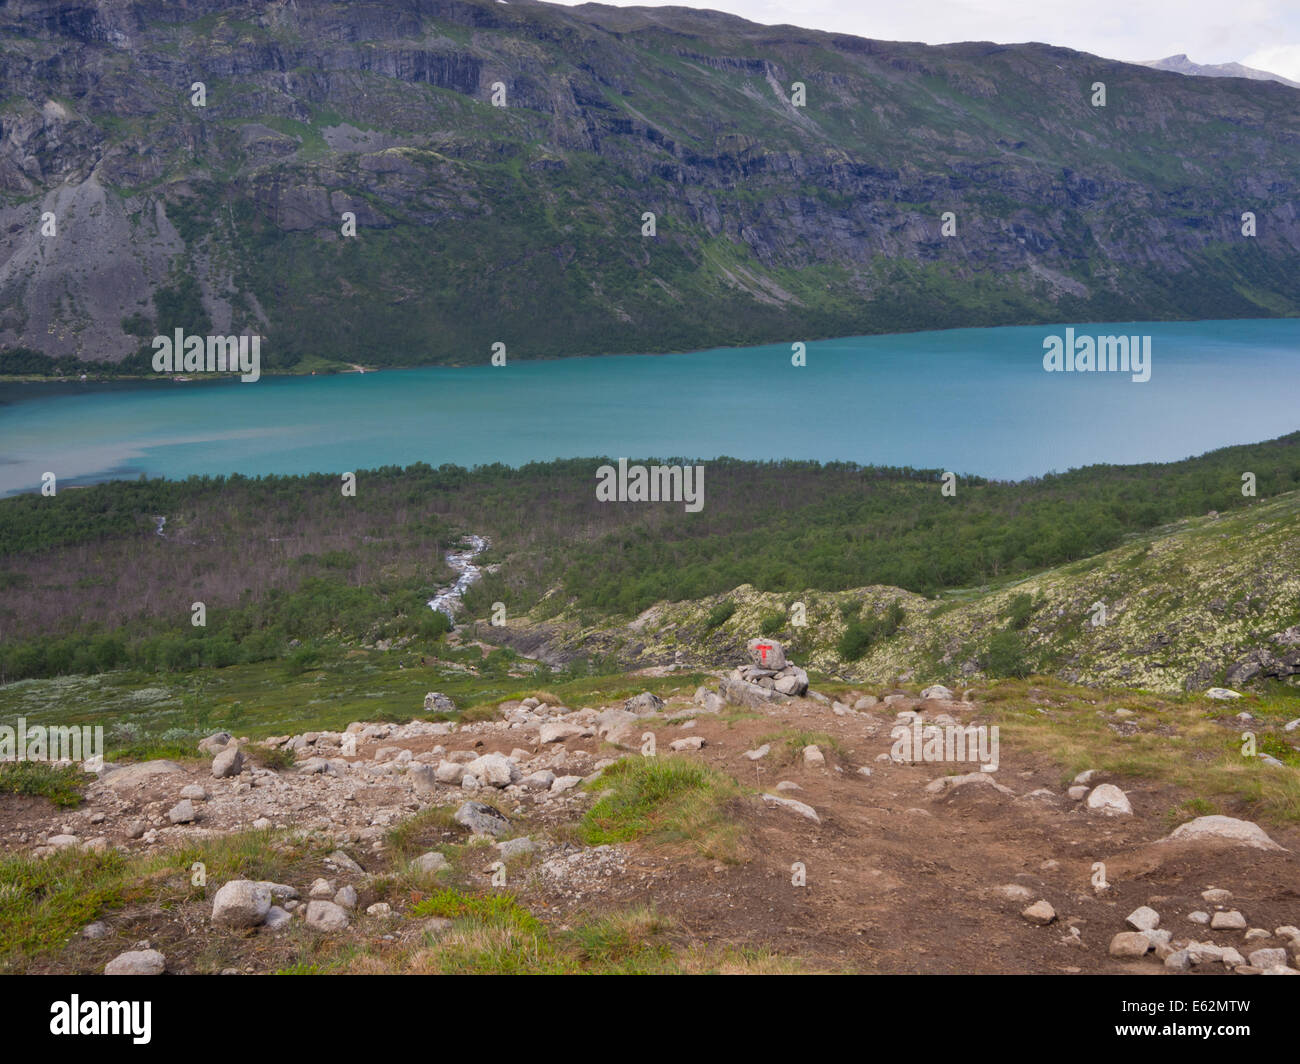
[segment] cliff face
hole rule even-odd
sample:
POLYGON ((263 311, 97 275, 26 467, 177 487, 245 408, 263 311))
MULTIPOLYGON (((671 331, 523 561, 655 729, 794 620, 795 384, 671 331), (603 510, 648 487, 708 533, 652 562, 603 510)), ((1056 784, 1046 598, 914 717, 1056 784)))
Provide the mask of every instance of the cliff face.
POLYGON ((1073 319, 1263 316, 1300 313, 1300 94, 1283 84, 1189 78, 1045 46, 894 44, 750 22, 710 12, 468 0, 235 3, 224 0, 0 1, 0 345, 115 362, 135 354, 156 331, 262 331, 268 369, 319 357, 388 363, 484 362, 498 340, 514 359, 607 351, 662 350, 915 328, 1073 319), (1241 235, 1244 211, 1257 215, 1257 237, 1241 235), (1106 83, 1106 107, 1090 104, 1095 81, 1106 83), (941 235, 944 211, 955 213, 956 235, 941 235), (356 237, 342 235, 344 212, 356 215, 356 237), (806 107, 791 106, 795 82, 806 87, 806 107), (656 236, 642 235, 644 212, 655 213, 656 236), (193 83, 205 87, 206 107, 192 105, 193 83), (507 106, 491 105, 499 83, 507 106))

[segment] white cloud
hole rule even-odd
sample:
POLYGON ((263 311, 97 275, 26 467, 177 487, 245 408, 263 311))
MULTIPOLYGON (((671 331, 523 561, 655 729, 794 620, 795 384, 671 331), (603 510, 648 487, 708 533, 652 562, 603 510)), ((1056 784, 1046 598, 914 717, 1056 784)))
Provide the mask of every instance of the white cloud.
POLYGON ((1229 6, 1218 0, 923 0, 886 4, 864 4, 856 0, 704 0, 687 4, 682 0, 602 0, 625 6, 686 6, 726 11, 763 24, 788 24, 884 40, 920 41, 932 44, 987 40, 1005 43, 1040 41, 1126 61, 1151 60, 1184 52, 1197 63, 1243 62, 1300 81, 1300 4, 1293 0, 1236 0, 1229 6))
POLYGON ((1300 83, 1300 45, 1277 45, 1263 48, 1251 53, 1241 60, 1245 65, 1278 74, 1300 83))

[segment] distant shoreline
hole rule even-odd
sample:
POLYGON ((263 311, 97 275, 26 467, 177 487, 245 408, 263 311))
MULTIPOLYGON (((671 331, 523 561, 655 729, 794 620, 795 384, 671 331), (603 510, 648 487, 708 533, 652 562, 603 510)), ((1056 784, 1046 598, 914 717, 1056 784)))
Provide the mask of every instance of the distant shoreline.
MULTIPOLYGON (((981 332, 1004 329, 1063 329, 1067 327, 1102 326, 1130 327, 1156 325, 1197 325, 1211 322, 1262 323, 1300 320, 1300 315, 1277 315, 1265 317, 1237 318, 1178 318, 1116 321, 1084 319, 960 326, 890 332, 828 335, 793 335, 765 342, 651 351, 619 351, 525 358, 516 358, 517 362, 542 363, 588 359, 635 357, 653 357, 721 351, 737 351, 784 345, 800 341, 807 343, 830 343, 879 338, 913 336, 929 333, 946 334, 962 331, 981 332)), ((489 365, 487 352, 481 360, 469 362, 440 362, 369 365, 342 361, 325 363, 306 368, 262 368, 262 377, 336 376, 351 373, 363 374, 384 371, 474 368, 489 365)), ((85 380, 78 376, 8 375, 0 373, 0 383, 107 383, 115 381, 171 381, 175 383, 191 383, 205 379, 197 376, 189 381, 175 381, 173 374, 94 374, 88 372, 85 380)))

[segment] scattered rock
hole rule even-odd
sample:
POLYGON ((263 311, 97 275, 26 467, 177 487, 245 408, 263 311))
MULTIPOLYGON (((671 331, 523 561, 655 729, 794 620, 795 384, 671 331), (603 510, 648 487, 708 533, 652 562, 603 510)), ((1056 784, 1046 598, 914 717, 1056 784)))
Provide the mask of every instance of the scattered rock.
POLYGON ((508 861, 516 857, 522 856, 536 851, 538 845, 529 837, 526 836, 497 843, 496 848, 498 853, 502 860, 508 861))
POLYGON ((355 908, 358 901, 358 897, 356 889, 350 885, 344 885, 335 894, 333 900, 335 904, 346 910, 351 910, 355 908))
POLYGON ((1211 687, 1205 691, 1206 697, 1216 700, 1229 700, 1238 699, 1243 696, 1239 693, 1229 689, 1218 687, 1211 687))
POLYGON ((817 745, 809 745, 803 748, 803 757, 805 765, 809 767, 825 767, 825 756, 817 745))
POLYGON ((743 756, 752 761, 755 761, 767 756, 770 752, 771 748, 770 744, 765 743, 758 748, 744 752, 743 756))
POLYGON ((424 874, 435 874, 448 866, 448 859, 441 852, 431 851, 423 854, 413 859, 409 866, 413 871, 424 874))
POLYGON ((1210 921, 1211 930, 1244 930, 1248 924, 1243 914, 1235 910, 1215 912, 1210 921))
POLYGON ((130 951, 120 954, 108 962, 103 972, 107 975, 161 975, 165 970, 165 958, 159 951, 151 949, 136 951, 130 951))
POLYGON ((1021 916, 1028 921, 1040 926, 1045 926, 1056 920, 1056 913, 1052 906, 1045 900, 1039 900, 1022 911, 1021 916))
POLYGON ((1267 970, 1267 969, 1279 966, 1286 967, 1288 960, 1286 950, 1282 948, 1266 948, 1253 951, 1247 956, 1251 966, 1267 970))
POLYGON ((1141 906, 1129 915, 1126 919, 1126 923, 1135 930, 1141 932, 1152 930, 1158 927, 1160 920, 1159 913, 1147 906, 1141 906))
POLYGON ((924 789, 927 794, 940 795, 971 786, 990 788, 1003 795, 1014 796, 1014 792, 994 779, 992 774, 977 771, 965 774, 940 777, 929 782, 924 789))
POLYGON ((948 688, 941 684, 936 684, 924 689, 921 693, 921 698, 925 700, 955 701, 954 693, 948 688))
POLYGON ((188 799, 183 799, 171 808, 167 814, 169 821, 173 824, 193 823, 197 818, 193 803, 188 799))
POLYGON ((698 751, 706 745, 705 739, 701 736, 692 736, 675 740, 670 743, 670 749, 675 752, 698 751))
POLYGON ((1140 932, 1120 932, 1113 937, 1109 947, 1110 956, 1125 958, 1142 957, 1153 948, 1153 944, 1146 935, 1140 932))
POLYGON ((761 797, 766 802, 783 807, 813 822, 820 823, 820 818, 814 809, 806 804, 790 798, 786 798, 775 795, 764 793, 761 797))

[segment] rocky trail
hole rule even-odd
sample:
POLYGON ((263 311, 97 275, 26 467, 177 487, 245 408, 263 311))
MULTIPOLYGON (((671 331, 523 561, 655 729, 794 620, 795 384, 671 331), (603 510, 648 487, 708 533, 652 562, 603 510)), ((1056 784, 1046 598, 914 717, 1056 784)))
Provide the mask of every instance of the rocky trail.
POLYGON ((391 941, 430 929, 402 911, 411 903, 389 884, 391 829, 436 807, 448 810, 414 865, 436 879, 449 863, 440 845, 480 844, 462 870, 475 891, 509 890, 528 909, 556 926, 592 910, 644 905, 666 915, 690 943, 771 950, 813 970, 910 973, 1294 973, 1300 962, 1300 830, 1216 816, 1169 818, 1181 797, 1162 785, 1084 772, 1071 780, 1056 763, 1004 742, 995 768, 897 759, 897 728, 985 727, 989 718, 981 704, 938 686, 914 694, 858 692, 851 705, 807 690, 789 697, 773 690, 791 668, 768 661, 722 675, 718 686, 661 700, 648 692, 614 706, 571 709, 529 699, 501 704, 502 719, 472 723, 352 724, 343 733, 309 733, 250 746, 222 733, 204 741, 212 760, 106 766, 80 809, 59 812, 38 799, 0 798, 3 847, 47 856, 64 847, 165 853, 199 838, 253 829, 317 834, 335 847, 309 883, 209 883, 202 897, 164 912, 138 908, 101 919, 50 963, 50 970, 96 970, 145 941, 164 957, 167 972, 200 970, 204 938, 243 933, 242 970, 261 970, 277 952, 257 942, 303 923, 317 934, 391 941), (736 852, 719 859, 686 845, 645 840, 584 847, 572 828, 602 794, 599 774, 622 756, 642 757, 652 736, 654 757, 697 761, 735 778, 744 790, 724 811, 739 832, 736 852), (258 766, 259 750, 282 749, 295 760, 280 770, 258 766))

